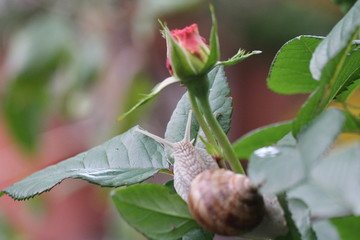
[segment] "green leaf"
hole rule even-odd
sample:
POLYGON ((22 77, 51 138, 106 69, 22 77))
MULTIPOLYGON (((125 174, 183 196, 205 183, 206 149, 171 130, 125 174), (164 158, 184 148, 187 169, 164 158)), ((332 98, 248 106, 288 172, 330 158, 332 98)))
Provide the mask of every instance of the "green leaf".
POLYGON ((287 134, 281 139, 277 142, 277 145, 282 146, 286 146, 295 147, 297 143, 297 141, 294 137, 291 132, 287 134))
POLYGON ((311 172, 311 177, 312 181, 322 188, 327 190, 333 196, 341 201, 343 205, 351 209, 354 215, 360 215, 360 143, 356 142, 353 144, 343 148, 339 148, 313 168, 311 172))
MULTIPOLYGON (((223 67, 215 67, 208 75, 209 83, 211 90, 209 95, 209 99, 212 109, 224 131, 228 132, 230 128, 232 109, 232 100, 229 96, 230 92, 225 74, 223 67)), ((165 134, 165 139, 171 142, 177 142, 183 139, 185 131, 187 118, 188 114, 191 109, 191 104, 189 98, 188 93, 185 93, 180 100, 177 105, 168 123, 165 134)), ((193 119, 191 133, 191 139, 196 138, 199 133, 199 126, 196 121, 196 119, 193 119)), ((196 140, 197 145, 202 144, 200 140, 196 140)))
POLYGON ((49 190, 62 181, 67 178, 80 178, 95 184, 108 187, 114 187, 125 186, 141 182, 149 178, 162 169, 168 169, 168 164, 162 146, 155 141, 135 131, 136 126, 133 129, 85 152, 39 171, 3 190, 6 193, 15 199, 20 200, 27 199, 49 190))
POLYGON ((284 211, 284 216, 286 220, 288 229, 287 235, 278 237, 274 240, 302 240, 300 234, 292 217, 292 214, 289 208, 288 203, 288 199, 286 198, 286 194, 281 194, 278 196, 278 200, 281 206, 284 211))
POLYGON ((337 230, 329 220, 321 220, 313 222, 313 229, 315 232, 318 240, 330 240, 328 239, 335 240, 341 240, 339 234, 337 230))
POLYGON ((279 50, 272 63, 267 81, 268 87, 273 91, 280 94, 287 94, 308 93, 313 91, 318 86, 318 82, 313 79, 309 69, 309 64, 313 53, 315 49, 322 40, 322 38, 313 36, 299 36, 289 41, 279 50))
POLYGON ((214 234, 207 231, 201 228, 188 233, 182 237, 182 240, 212 240, 214 236, 214 234))
POLYGON ((164 186, 168 187, 169 189, 169 193, 176 194, 177 194, 177 193, 174 186, 174 181, 173 179, 169 181, 164 184, 164 186))
MULTIPOLYGON (((313 165, 324 155, 341 131, 344 121, 344 116, 341 110, 335 109, 329 109, 317 118, 299 134, 297 145, 289 144, 288 140, 279 141, 278 145, 260 148, 254 152, 250 159, 248 170, 248 174, 253 183, 258 186, 261 186, 260 190, 264 193, 275 194, 282 192, 295 186, 307 177, 308 173, 313 165)), ((288 135, 283 138, 289 139, 288 135)))
POLYGON ((347 86, 344 86, 344 87, 339 93, 336 97, 336 101, 340 102, 344 102, 348 100, 351 96, 360 86, 360 79, 357 79, 347 86))
POLYGON ((299 199, 288 196, 285 200, 280 197, 279 200, 284 210, 289 230, 286 236, 276 238, 276 240, 300 240, 307 239, 328 240, 340 240, 339 236, 334 226, 327 220, 318 220, 314 221, 312 218, 311 210, 308 208, 306 203, 299 199))
POLYGON ((226 76, 223 67, 215 67, 208 75, 210 83, 210 87, 209 100, 212 110, 224 132, 227 133, 230 129, 232 110, 232 98, 228 96, 230 96, 230 91, 226 76))
POLYGON ((337 229, 342 240, 358 240, 360 235, 360 227, 359 229, 360 223, 360 217, 358 216, 347 216, 349 217, 338 218, 332 219, 331 222, 337 229))
POLYGON ((349 112, 346 111, 345 114, 345 122, 343 131, 346 132, 360 133, 360 117, 358 117, 349 112))
POLYGON ((194 230, 199 228, 199 226, 192 217, 188 210, 187 205, 177 194, 170 193, 170 189, 165 186, 154 184, 141 184, 122 189, 112 191, 112 199, 122 217, 132 226, 147 237, 151 239, 168 240, 181 238, 184 235, 194 230))
POLYGON ((296 118, 293 124, 293 134, 296 136, 303 126, 309 123, 315 116, 323 111, 337 95, 347 91, 347 88, 352 85, 355 80, 359 79, 360 75, 360 51, 358 51, 358 41, 355 41, 360 31, 360 26, 357 27, 350 31, 352 22, 353 21, 358 21, 351 18, 356 16, 354 15, 354 11, 360 11, 360 6, 358 3, 340 23, 335 26, 331 33, 318 45, 310 63, 310 69, 314 78, 320 80, 320 85, 313 93, 308 100, 303 106, 296 118), (349 32, 351 33, 348 37, 349 32))
POLYGON ((273 147, 266 147, 256 150, 250 159, 248 170, 248 175, 252 182, 256 186, 261 186, 260 191, 265 194, 274 194, 279 193, 288 189, 295 185, 305 177, 305 171, 301 157, 301 156, 296 147, 284 146, 275 146, 273 147))
POLYGON ((137 109, 154 98, 165 88, 170 85, 174 83, 179 82, 179 80, 173 77, 168 77, 170 78, 167 78, 155 86, 150 93, 145 96, 135 105, 129 110, 118 117, 118 120, 122 120, 123 119, 137 109))
POLYGON ((358 215, 360 211, 360 144, 358 143, 348 147, 338 149, 327 157, 314 166, 305 183, 289 192, 289 197, 302 199, 309 207, 313 218, 318 219, 330 218, 336 216, 344 216, 352 214, 358 215))
MULTIPOLYGON (((301 239, 314 239, 316 233, 320 239, 339 239, 337 233, 328 223, 320 222, 312 226, 310 219, 313 221, 331 218, 337 216, 356 215, 360 214, 360 143, 356 142, 351 145, 337 149, 329 153, 329 149, 336 138, 341 132, 344 121, 344 114, 339 109, 329 109, 304 128, 298 136, 297 146, 286 140, 280 140, 276 146, 256 150, 250 160, 248 171, 249 177, 256 186, 260 186, 261 193, 276 194, 286 191, 287 197, 292 218, 301 234, 301 239)), ((290 239, 295 233, 291 225, 289 234, 279 239, 290 239)), ((289 139, 289 135, 283 138, 289 139)))
POLYGON ((229 59, 225 61, 219 61, 217 64, 217 65, 228 66, 234 65, 248 58, 253 55, 256 55, 262 53, 262 51, 257 50, 250 52, 246 53, 246 51, 242 49, 239 49, 237 53, 234 56, 229 59))
POLYGON ((359 43, 351 45, 350 43, 349 47, 351 48, 348 52, 345 50, 341 51, 339 55, 329 62, 327 66, 323 70, 321 81, 329 83, 330 89, 326 94, 321 107, 324 107, 332 101, 336 97, 344 91, 356 81, 360 78, 360 51, 350 50, 353 49, 358 49, 359 43), (343 61, 341 57, 345 57, 343 61))
POLYGON ((288 205, 290 212, 291 210, 292 218, 301 236, 301 240, 317 240, 316 235, 312 228, 312 226, 310 216, 310 211, 307 206, 304 202, 298 199, 288 199, 288 205))
POLYGON ((297 135, 305 125, 307 125, 318 113, 318 107, 320 104, 322 97, 324 93, 325 89, 324 87, 320 86, 310 95, 308 99, 303 105, 297 115, 292 124, 292 131, 294 136, 298 136, 297 135))
POLYGON ((332 108, 321 114, 319 117, 318 117, 301 132, 298 136, 298 147, 301 153, 305 165, 309 170, 311 165, 321 157, 331 146, 341 131, 344 123, 345 118, 343 113, 340 109, 332 108))
MULTIPOLYGON (((359 79, 360 75, 360 51, 353 51, 351 53, 346 54, 346 52, 350 52, 351 49, 347 50, 343 50, 333 59, 331 59, 323 70, 320 82, 320 86, 313 92, 298 114, 293 124, 293 132, 295 136, 301 129, 301 128, 310 122, 315 117, 325 109, 326 109, 331 102, 335 97, 343 92, 346 92, 346 89, 353 84, 355 80, 359 79)), ((350 48, 356 48, 357 44, 353 45, 349 44, 350 48)))
POLYGON ((304 184, 289 191, 288 194, 289 198, 300 199, 308 205, 311 210, 311 214, 313 218, 319 219, 326 218, 333 216, 339 216, 351 214, 351 208, 344 203, 341 198, 341 197, 333 194, 310 180, 304 184))
POLYGON ((322 41, 316 49, 311 60, 310 65, 310 70, 312 74, 313 78, 319 80, 322 74, 323 70, 329 61, 335 57, 342 50, 346 47, 351 39, 355 39, 358 37, 360 26, 360 3, 358 0, 347 14, 341 19, 331 31, 327 37, 322 41))
POLYGON ((233 144, 233 146, 238 158, 244 158, 248 159, 252 153, 254 151, 259 148, 271 145, 275 143, 287 134, 291 129, 291 122, 281 122, 283 123, 278 123, 259 128, 252 131, 243 136, 233 144))
MULTIPOLYGON (((177 104, 175 108, 167 125, 165 135, 165 139, 171 142, 177 142, 181 141, 184 137, 186 127, 186 123, 189 112, 192 109, 188 94, 188 92, 186 92, 181 98, 177 104)), ((191 139, 192 139, 196 138, 199 130, 199 126, 195 118, 192 118, 191 129, 191 139)))

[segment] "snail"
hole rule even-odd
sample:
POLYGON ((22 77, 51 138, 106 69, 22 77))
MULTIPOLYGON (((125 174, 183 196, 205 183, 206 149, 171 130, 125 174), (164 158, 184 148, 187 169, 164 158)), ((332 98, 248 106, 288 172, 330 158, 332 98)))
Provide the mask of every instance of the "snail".
POLYGON ((162 138, 150 133, 140 129, 135 130, 155 140, 171 150, 174 161, 174 186, 176 191, 180 196, 184 200, 187 202, 189 189, 191 183, 194 178, 200 173, 208 169, 218 168, 218 164, 206 150, 201 148, 195 147, 193 145, 194 140, 190 140, 191 120, 192 111, 189 111, 186 127, 183 140, 175 143, 172 143, 162 138))
POLYGON ((241 235, 250 231, 259 225, 263 218, 265 213, 264 202, 262 197, 252 185, 249 179, 244 175, 236 174, 230 170, 220 169, 211 169, 201 173, 192 181, 188 197, 188 203, 190 211, 199 224, 209 231, 222 235, 233 236, 241 235))
POLYGON ((193 144, 194 140, 190 140, 191 118, 192 114, 190 110, 188 117, 184 137, 180 142, 173 143, 155 135, 140 129, 135 130, 155 140, 171 150, 174 161, 174 186, 176 191, 181 198, 188 203, 189 209, 192 214, 199 224, 211 232, 222 235, 235 236, 242 235, 248 237, 264 238, 280 236, 287 232, 287 228, 284 213, 277 201, 276 197, 263 197, 251 183, 245 175, 237 174, 229 170, 220 169, 217 163, 205 149, 194 147, 193 144))
POLYGON ((229 170, 221 169, 210 169, 199 174, 191 183, 188 198, 188 204, 190 212, 200 225, 209 231, 217 234, 229 236, 239 236, 252 239, 272 239, 286 234, 288 230, 283 210, 275 196, 267 195, 262 196, 251 183, 249 178, 244 175, 237 174, 229 170))

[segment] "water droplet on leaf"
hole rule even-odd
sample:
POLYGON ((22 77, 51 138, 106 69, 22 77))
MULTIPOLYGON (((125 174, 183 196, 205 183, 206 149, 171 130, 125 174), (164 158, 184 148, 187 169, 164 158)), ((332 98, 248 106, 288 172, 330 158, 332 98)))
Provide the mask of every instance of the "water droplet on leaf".
POLYGON ((269 147, 264 147, 259 149, 254 152, 254 154, 258 156, 259 157, 263 158, 268 157, 274 157, 279 154, 280 154, 280 152, 277 148, 272 146, 267 146, 269 147))

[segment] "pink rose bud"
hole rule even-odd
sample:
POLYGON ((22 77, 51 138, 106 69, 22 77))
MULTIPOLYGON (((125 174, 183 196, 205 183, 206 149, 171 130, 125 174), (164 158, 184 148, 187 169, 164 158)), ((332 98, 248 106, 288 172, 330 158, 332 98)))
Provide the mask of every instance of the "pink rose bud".
POLYGON ((199 33, 197 24, 193 24, 183 29, 177 29, 170 31, 164 25, 164 33, 167 43, 167 59, 166 64, 170 74, 174 76, 182 81, 186 79, 191 78, 195 76, 206 74, 209 69, 215 64, 216 58, 210 65, 208 62, 210 54, 210 49, 205 40, 199 33))
MULTIPOLYGON (((210 51, 205 39, 199 34, 198 28, 197 24, 193 24, 183 29, 176 29, 171 31, 171 36, 178 44, 184 53, 188 58, 190 66, 195 74, 199 72, 207 61, 210 51)), ((171 51, 168 46, 167 57, 167 67, 171 75, 174 75, 173 68, 171 62, 171 51)))
POLYGON ((164 23, 160 22, 163 28, 162 32, 166 40, 167 46, 167 60, 166 64, 170 74, 184 85, 192 95, 199 99, 206 99, 209 91, 209 83, 207 75, 211 70, 218 63, 220 56, 217 32, 217 26, 215 14, 212 5, 210 5, 212 20, 212 27, 210 37, 210 43, 208 46, 203 38, 199 33, 197 24, 193 24, 183 29, 177 29, 170 31, 164 23))

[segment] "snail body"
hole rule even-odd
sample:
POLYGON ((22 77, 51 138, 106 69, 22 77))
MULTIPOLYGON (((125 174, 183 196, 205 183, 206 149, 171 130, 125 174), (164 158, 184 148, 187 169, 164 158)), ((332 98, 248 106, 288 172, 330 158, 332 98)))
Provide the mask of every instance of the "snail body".
POLYGON ((173 150, 174 164, 174 185, 175 189, 180 196, 187 202, 190 185, 194 178, 199 174, 204 171, 208 169, 218 168, 216 161, 207 153, 205 149, 198 148, 193 146, 190 142, 182 141, 177 143, 176 142, 176 146, 173 150))
POLYGON ((188 117, 186 128, 183 140, 175 143, 172 143, 162 138, 148 132, 139 129, 135 130, 152 138, 166 147, 167 147, 172 151, 172 155, 174 159, 174 188, 181 198, 187 202, 188 198, 188 194, 191 182, 198 174, 208 169, 218 168, 218 164, 212 157, 205 149, 199 148, 193 146, 193 141, 190 140, 191 120, 191 112, 190 110, 188 117))
POLYGON ((263 198, 253 186, 247 177, 224 169, 210 169, 199 174, 191 183, 188 199, 188 203, 190 211, 199 224, 209 231, 222 235, 232 236, 241 235, 249 232, 260 224, 264 217, 265 211, 263 198))

